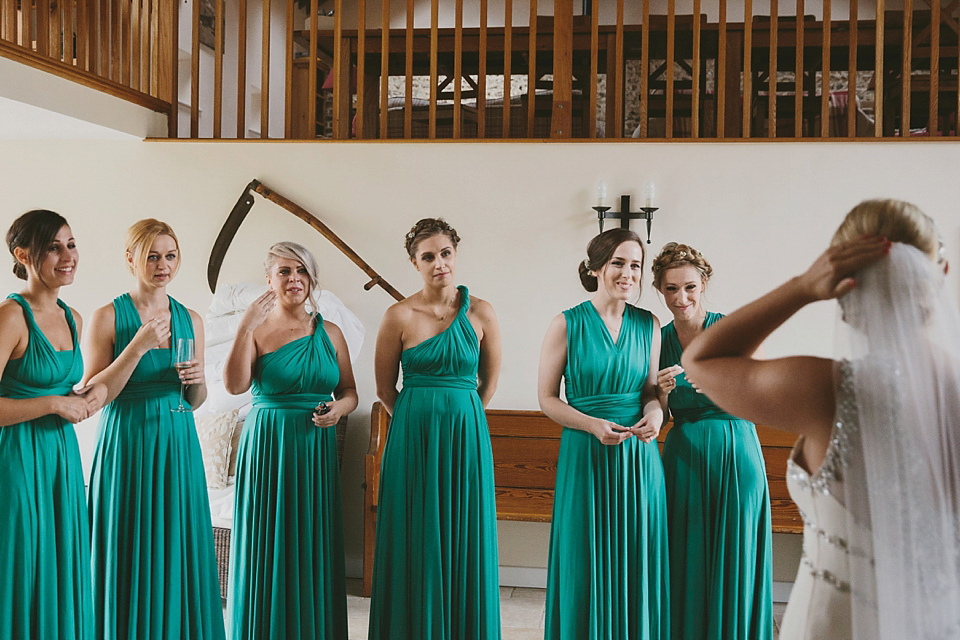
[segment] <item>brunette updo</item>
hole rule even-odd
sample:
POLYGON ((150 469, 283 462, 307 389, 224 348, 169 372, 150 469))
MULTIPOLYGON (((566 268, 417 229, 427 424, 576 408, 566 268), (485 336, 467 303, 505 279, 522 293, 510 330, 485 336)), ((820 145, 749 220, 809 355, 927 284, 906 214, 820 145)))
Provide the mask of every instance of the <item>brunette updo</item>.
POLYGON ((442 234, 446 235, 450 240, 455 250, 459 242, 460 238, 455 229, 442 218, 425 218, 418 221, 405 236, 404 246, 411 260, 416 259, 416 251, 419 244, 424 240, 435 235, 442 234))
POLYGON ((16 247, 26 250, 31 265, 38 270, 48 246, 53 242, 61 228, 68 224, 65 218, 59 214, 49 210, 38 209, 26 212, 17 218, 9 228, 6 237, 9 252, 14 259, 13 272, 16 277, 22 280, 27 280, 27 273, 26 266, 17 260, 14 253, 16 247))
POLYGON ((641 273, 645 256, 644 246, 641 239, 636 233, 628 229, 620 228, 613 228, 599 234, 590 241, 587 247, 587 259, 580 262, 578 266, 581 283, 585 290, 589 292, 596 292, 598 288, 598 281, 595 274, 609 262, 617 249, 622 243, 631 241, 636 243, 640 246, 642 254, 641 263, 641 273))
POLYGON ((685 266, 691 266, 695 268, 705 283, 711 278, 713 270, 711 266, 697 250, 685 244, 670 242, 665 245, 652 263, 653 285, 655 289, 660 290, 663 274, 670 269, 685 266))

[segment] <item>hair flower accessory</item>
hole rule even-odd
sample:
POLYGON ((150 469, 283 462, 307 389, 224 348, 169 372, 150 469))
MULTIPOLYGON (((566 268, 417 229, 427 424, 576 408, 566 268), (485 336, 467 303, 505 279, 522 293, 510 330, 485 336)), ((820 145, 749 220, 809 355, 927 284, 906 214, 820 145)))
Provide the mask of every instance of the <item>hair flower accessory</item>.
POLYGON ((589 257, 585 257, 583 261, 584 268, 589 271, 591 267, 590 266, 589 257))
POLYGON ((683 259, 687 257, 687 252, 685 251, 679 251, 677 254, 677 259, 683 259))

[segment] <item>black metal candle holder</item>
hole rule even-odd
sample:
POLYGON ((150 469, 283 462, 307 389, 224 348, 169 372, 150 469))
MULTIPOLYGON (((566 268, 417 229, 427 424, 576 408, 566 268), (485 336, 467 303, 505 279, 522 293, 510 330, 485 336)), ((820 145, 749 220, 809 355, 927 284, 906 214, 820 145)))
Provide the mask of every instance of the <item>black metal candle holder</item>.
POLYGON ((658 207, 640 207, 640 212, 634 212, 630 211, 630 195, 622 195, 620 199, 620 211, 611 211, 611 207, 607 206, 596 206, 592 207, 597 213, 599 228, 600 232, 603 233, 604 223, 604 219, 619 219, 621 228, 629 229, 630 220, 637 219, 646 219, 647 236, 648 234, 647 243, 651 244, 651 230, 653 217, 653 213, 659 209, 658 207))

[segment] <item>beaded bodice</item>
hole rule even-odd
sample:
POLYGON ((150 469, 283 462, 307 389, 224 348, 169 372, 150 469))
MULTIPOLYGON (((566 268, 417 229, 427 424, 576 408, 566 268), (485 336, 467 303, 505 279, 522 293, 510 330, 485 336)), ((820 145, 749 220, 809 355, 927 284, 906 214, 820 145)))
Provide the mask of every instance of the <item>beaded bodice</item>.
MULTIPOLYGON (((787 485, 791 497, 798 507, 804 525, 803 550, 796 580, 784 620, 787 633, 781 638, 835 638, 839 640, 850 637, 851 588, 850 577, 853 563, 871 562, 871 550, 852 548, 849 528, 856 525, 845 504, 843 473, 845 458, 849 454, 851 440, 857 437, 859 426, 850 362, 839 362, 837 381, 837 409, 830 442, 824 461, 815 473, 811 474, 796 461, 803 439, 798 441, 787 463, 787 485)), ((863 540, 866 536, 856 535, 854 539, 863 540)))

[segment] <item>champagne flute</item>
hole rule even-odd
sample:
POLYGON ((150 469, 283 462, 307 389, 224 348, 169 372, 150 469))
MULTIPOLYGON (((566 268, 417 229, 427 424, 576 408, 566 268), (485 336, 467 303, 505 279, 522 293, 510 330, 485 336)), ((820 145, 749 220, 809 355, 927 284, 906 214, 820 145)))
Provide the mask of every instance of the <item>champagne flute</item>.
MULTIPOLYGON (((182 370, 187 368, 195 356, 195 341, 191 338, 181 338, 176 340, 176 356, 174 366, 178 373, 182 370)), ((183 404, 185 382, 181 382, 180 394, 178 406, 171 409, 172 412, 188 412, 193 410, 183 404)))

